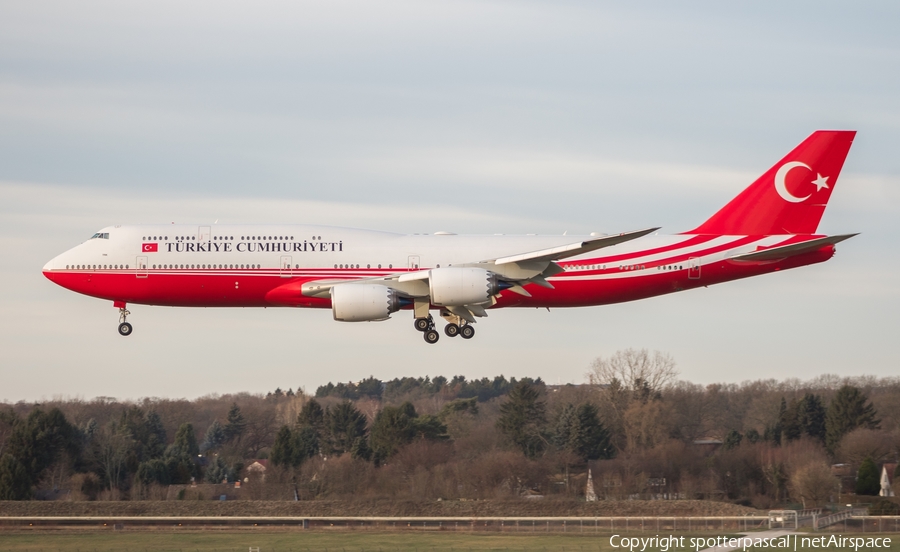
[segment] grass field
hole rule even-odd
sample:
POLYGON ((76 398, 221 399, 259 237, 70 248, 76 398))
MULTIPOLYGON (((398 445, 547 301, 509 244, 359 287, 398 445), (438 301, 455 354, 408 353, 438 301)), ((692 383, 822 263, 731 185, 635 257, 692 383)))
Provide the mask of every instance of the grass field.
MULTIPOLYGON (((52 552, 56 551, 95 552, 127 551, 166 552, 243 552, 258 548, 260 552, 477 552, 485 551, 504 552, 622 552, 623 548, 615 548, 610 545, 609 535, 534 535, 415 532, 396 533, 388 532, 371 532, 279 531, 268 528, 237 530, 177 530, 108 531, 86 530, 45 531, 0 531, 0 552, 52 552)), ((881 534, 877 537, 892 537, 891 547, 877 550, 900 550, 900 535, 881 534)), ((853 548, 801 548, 797 550, 853 550, 853 548)), ((691 547, 670 548, 669 552, 694 552, 691 547)), ((642 552, 659 552, 658 547, 648 547, 642 552)))
POLYGON ((88 552, 102 552, 123 550, 156 552, 171 551, 182 552, 207 551, 247 551, 251 548, 259 548, 261 552, 365 552, 418 551, 422 552, 515 551, 558 551, 581 552, 615 550, 609 546, 609 537, 596 536, 476 534, 425 532, 394 533, 388 532, 326 532, 274 531, 270 529, 232 531, 160 530, 134 531, 78 531, 0 532, 0 552, 12 551, 49 552, 58 550, 88 552))

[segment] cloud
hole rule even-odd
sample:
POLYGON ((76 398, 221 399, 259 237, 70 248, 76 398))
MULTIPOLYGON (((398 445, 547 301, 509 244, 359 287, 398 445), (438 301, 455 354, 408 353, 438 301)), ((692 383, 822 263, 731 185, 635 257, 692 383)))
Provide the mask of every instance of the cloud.
POLYGON ((591 359, 631 345, 671 351, 690 380, 707 381, 854 372, 863 358, 868 371, 888 374, 898 363, 889 331, 900 303, 893 282, 900 264, 893 239, 900 229, 900 160, 893 149, 898 142, 900 77, 892 68, 900 58, 896 5, 721 4, 655 2, 619 6, 580 2, 263 2, 252 5, 214 2, 126 4, 107 0, 74 4, 39 1, 4 4, 0 11, 0 255, 0 355, 6 398, 34 398, 56 394, 198 396, 212 391, 267 390, 351 379, 437 372, 492 376, 497 369, 578 382, 591 359), (517 233, 614 232, 654 225, 681 232, 705 219, 813 130, 826 126, 861 130, 821 227, 829 233, 863 232, 840 246, 836 258, 824 265, 646 301, 588 309, 492 312, 472 342, 447 340, 427 349, 405 316, 380 324, 336 324, 328 313, 283 309, 178 309, 134 307, 135 335, 125 340, 115 334, 116 311, 107 303, 65 292, 39 275, 44 262, 109 224, 145 222, 288 222, 334 224, 403 232, 517 233))

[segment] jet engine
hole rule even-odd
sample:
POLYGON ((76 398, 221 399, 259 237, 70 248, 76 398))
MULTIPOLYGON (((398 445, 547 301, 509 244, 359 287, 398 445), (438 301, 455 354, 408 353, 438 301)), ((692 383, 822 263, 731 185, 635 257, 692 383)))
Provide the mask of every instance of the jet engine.
POLYGON ((364 321, 379 321, 388 319, 392 313, 397 311, 409 301, 399 296, 396 290, 382 285, 348 284, 337 284, 330 289, 333 314, 334 320, 351 322, 364 321))
POLYGON ((430 299, 433 304, 439 306, 461 306, 485 303, 494 295, 505 289, 509 288, 512 284, 499 280, 497 276, 491 272, 484 269, 472 267, 445 267, 431 270, 429 276, 430 299))

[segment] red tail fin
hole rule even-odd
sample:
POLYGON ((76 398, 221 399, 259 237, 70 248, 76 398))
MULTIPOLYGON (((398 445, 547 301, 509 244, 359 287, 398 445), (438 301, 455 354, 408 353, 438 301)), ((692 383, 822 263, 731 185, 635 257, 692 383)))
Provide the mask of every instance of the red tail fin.
POLYGON ((713 216, 689 234, 744 235, 800 234, 815 233, 855 135, 856 131, 821 131, 816 131, 713 216))

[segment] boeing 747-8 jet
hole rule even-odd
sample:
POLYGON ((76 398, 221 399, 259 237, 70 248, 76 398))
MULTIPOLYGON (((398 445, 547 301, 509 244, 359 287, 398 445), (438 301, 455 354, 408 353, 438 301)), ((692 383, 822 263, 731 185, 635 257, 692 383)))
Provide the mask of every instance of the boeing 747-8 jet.
POLYGON ((713 216, 691 231, 673 235, 658 235, 656 227, 613 235, 513 235, 401 234, 336 227, 304 225, 154 225, 108 227, 47 263, 42 273, 53 282, 72 291, 110 301, 120 310, 119 334, 131 335, 127 304, 191 307, 294 307, 331 309, 335 320, 349 322, 385 320, 398 311, 409 311, 427 343, 438 342, 432 310, 446 320, 445 335, 473 338, 475 321, 492 309, 514 307, 584 307, 631 301, 826 261, 834 255, 836 244, 856 234, 828 236, 815 234, 854 137, 856 131, 816 131, 713 216))

